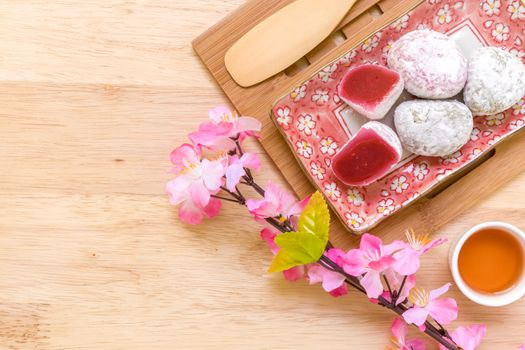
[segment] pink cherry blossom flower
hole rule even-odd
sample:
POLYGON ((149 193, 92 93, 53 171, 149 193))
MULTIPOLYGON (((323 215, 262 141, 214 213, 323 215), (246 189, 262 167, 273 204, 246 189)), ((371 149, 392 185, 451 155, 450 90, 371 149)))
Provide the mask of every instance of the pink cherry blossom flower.
POLYGON ((347 192, 347 201, 351 204, 358 207, 365 203, 364 198, 364 194, 357 188, 349 188, 347 192))
POLYGON ((355 50, 353 50, 343 56, 340 60, 340 62, 346 66, 349 66, 350 64, 357 55, 357 51, 355 50))
POLYGON ((402 175, 401 176, 394 178, 391 184, 390 190, 394 191, 399 194, 403 193, 405 191, 409 188, 410 185, 408 180, 406 176, 402 175))
MULTIPOLYGON (((486 325, 473 325, 469 327, 459 327, 454 331, 450 334, 452 339, 461 349, 466 350, 475 350, 480 344, 486 333, 486 325)), ((440 345, 440 350, 447 350, 444 346, 440 345)))
POLYGON ((310 171, 313 176, 317 177, 317 179, 322 180, 324 179, 326 173, 326 169, 324 168, 320 162, 311 162, 310 165, 310 171))
POLYGON ((502 125, 506 117, 504 113, 497 113, 499 114, 490 115, 485 117, 485 122, 487 126, 497 126, 502 125))
POLYGON ((332 183, 326 183, 324 184, 324 188, 326 196, 332 200, 337 201, 341 196, 341 192, 339 188, 335 182, 330 182, 332 183))
POLYGON ((379 42, 382 36, 382 32, 378 32, 373 36, 365 40, 362 45, 361 48, 364 52, 369 53, 373 51, 379 44, 379 42))
POLYGON ((515 1, 510 1, 510 3, 507 9, 507 10, 511 15, 511 17, 510 17, 512 21, 521 20, 525 20, 525 7, 524 5, 520 3, 521 2, 517 0, 515 1))
POLYGON ((364 234, 361 240, 360 248, 351 250, 346 254, 343 268, 345 272, 353 276, 361 276, 360 283, 365 289, 369 298, 375 299, 383 293, 383 286, 381 280, 381 273, 388 269, 395 261, 392 255, 395 251, 401 247, 400 242, 395 242, 389 245, 383 245, 382 240, 369 234, 364 234))
POLYGON ((241 178, 246 175, 246 169, 251 169, 256 171, 260 170, 261 164, 260 160, 257 154, 253 153, 244 153, 241 157, 235 156, 230 157, 229 164, 226 169, 225 173, 226 179, 226 186, 229 191, 234 191, 236 186, 239 184, 241 178))
POLYGON ((291 282, 294 282, 302 279, 305 277, 305 273, 306 267, 304 266, 296 266, 294 267, 289 269, 282 272, 283 275, 285 279, 291 282))
POLYGON ((337 298, 337 297, 346 296, 344 295, 348 294, 348 287, 345 285, 347 284, 344 284, 338 288, 334 290, 329 293, 330 295, 337 298))
POLYGON ((333 64, 331 65, 326 67, 319 72, 319 78, 325 83, 331 80, 333 73, 337 70, 338 66, 337 64, 333 64))
MULTIPOLYGON (((277 236, 278 232, 269 228, 264 228, 260 233, 260 237, 266 242, 271 251, 274 256, 280 251, 280 247, 275 243, 275 237, 277 236)), ((297 266, 287 270, 283 271, 283 275, 286 280, 293 282, 302 279, 305 275, 305 266, 297 266)))
POLYGON ((306 91, 307 87, 306 84, 304 84, 294 89, 290 96, 293 100, 294 102, 298 102, 303 99, 306 95, 306 91))
POLYGON ((495 40, 500 43, 509 39, 510 35, 510 27, 507 25, 503 23, 497 23, 494 30, 492 31, 492 35, 495 40))
POLYGON ((413 173, 416 178, 421 181, 430 173, 430 171, 428 163, 424 162, 418 164, 416 164, 414 168, 413 173))
MULTIPOLYGON (((327 269, 319 264, 313 264, 308 269, 308 276, 310 284, 322 283, 323 289, 335 297, 346 295, 348 291, 345 281, 346 279, 344 275, 327 269)), ((326 256, 331 260, 337 264, 341 264, 345 256, 345 252, 339 249, 331 249, 326 252, 326 256)))
POLYGON ((336 153, 338 146, 337 144, 332 137, 326 137, 328 138, 321 139, 320 144, 321 145, 320 149, 321 153, 330 155, 334 155, 336 153))
POLYGON ((400 318, 396 318, 393 323, 391 327, 392 336, 390 340, 393 345, 386 348, 389 350, 426 350, 426 346, 423 340, 415 338, 413 339, 406 339, 408 332, 408 327, 406 323, 400 318))
POLYGON ((261 239, 265 241, 270 249, 273 255, 275 255, 279 252, 280 248, 275 242, 275 237, 279 234, 270 228, 266 227, 261 230, 260 235, 261 239))
POLYGON ((180 205, 178 213, 181 221, 187 224, 193 225, 197 225, 201 223, 205 217, 212 218, 219 214, 222 203, 219 199, 214 198, 210 198, 207 205, 203 206, 193 201, 190 194, 183 196, 172 195, 173 192, 179 191, 174 187, 173 182, 167 182, 166 191, 170 197, 170 201, 172 205, 180 205))
POLYGON ((222 202, 210 196, 219 191, 223 181, 224 171, 224 164, 222 159, 216 160, 201 159, 200 151, 188 144, 184 144, 172 152, 171 159, 173 166, 172 170, 177 176, 167 184, 166 189, 172 205, 181 205, 179 209, 179 216, 183 222, 190 224, 199 224, 205 216, 212 217, 218 214, 222 202))
POLYGON ((303 114, 298 117, 297 128, 299 131, 303 132, 303 133, 308 136, 313 134, 312 133, 315 128, 317 123, 314 120, 312 116, 307 114, 303 114))
POLYGON ((329 90, 317 89, 316 89, 314 94, 312 96, 312 102, 316 102, 318 106, 325 104, 329 99, 329 90))
POLYGON ((307 141, 303 140, 298 140, 295 145, 297 152, 299 155, 306 159, 310 159, 312 157, 313 153, 313 149, 312 147, 307 141))
POLYGON ((403 248, 394 254, 395 261, 392 266, 395 271, 402 275, 411 275, 416 273, 420 267, 420 257, 433 248, 443 244, 443 243, 447 242, 447 239, 440 239, 430 240, 429 235, 417 236, 413 230, 407 230, 406 235, 408 243, 405 244, 403 248))
POLYGON ((214 125, 218 126, 224 123, 229 124, 231 128, 230 133, 226 136, 231 137, 236 137, 238 134, 242 141, 246 136, 256 136, 256 133, 260 131, 263 125, 256 119, 252 117, 238 116, 235 112, 231 112, 227 107, 218 107, 209 111, 209 117, 214 125))
POLYGON ((297 202, 294 196, 285 191, 278 186, 272 183, 269 183, 265 192, 265 197, 261 200, 248 200, 246 204, 249 212, 257 219, 264 219, 272 217, 281 217, 288 219, 292 216, 299 215, 308 201, 297 202))
MULTIPOLYGON (((396 291, 400 294, 397 296, 396 305, 397 305, 405 301, 409 295, 411 290, 416 286, 416 279, 415 275, 406 276, 402 276, 397 273, 391 268, 384 271, 385 277, 389 282, 392 291, 396 291), (404 283, 403 285, 403 281, 407 277, 404 283), (399 292, 401 288, 401 292, 399 292)), ((386 299, 390 302, 392 301, 392 297, 389 291, 384 291, 382 295, 386 299)))
POLYGON ((190 140, 198 147, 206 147, 215 151, 227 151, 236 147, 235 142, 231 139, 238 137, 241 142, 248 136, 255 136, 261 129, 261 123, 257 120, 251 117, 239 117, 236 113, 232 112, 226 107, 219 107, 209 111, 209 117, 211 121, 201 124, 198 131, 189 135, 190 140))
MULTIPOLYGON (((331 271, 319 265, 314 265, 309 267, 308 271, 308 275, 310 284, 322 283, 323 288, 325 291, 330 293, 345 285, 344 284, 345 277, 339 273, 331 271)), ((342 296, 338 292, 337 296, 342 296)))
POLYGON ((479 128, 475 127, 474 127, 471 133, 471 137, 469 138, 473 141, 477 141, 480 137, 481 131, 479 128))
POLYGON ((390 26, 398 32, 407 27, 408 26, 408 22, 410 18, 410 15, 406 14, 408 15, 405 15, 393 23, 390 26))
POLYGON ((358 228, 364 223, 364 220, 358 213, 354 212, 348 212, 344 214, 346 215, 345 216, 347 224, 352 227, 357 229, 358 228))
POLYGON ((442 164, 446 165, 447 164, 455 164, 459 163, 459 160, 460 158, 463 154, 461 150, 459 150, 459 151, 441 158, 441 160, 442 164))
MULTIPOLYGON (((393 199, 392 198, 388 198, 382 200, 378 202, 377 211, 378 214, 382 214, 385 216, 387 216, 395 210, 395 203, 393 199)), ((387 191, 383 191, 382 195, 386 195, 387 196, 389 195, 387 191)))
POLYGON ((441 25, 450 23, 451 22, 453 18, 452 16, 452 12, 448 4, 444 5, 438 12, 436 18, 437 23, 441 24, 441 25))
POLYGON ((276 119, 278 124, 287 129, 290 125, 292 118, 290 114, 290 112, 291 112, 289 107, 285 106, 286 107, 281 107, 277 109, 277 114, 276 119))
POLYGON ((525 350, 525 345, 520 345, 518 348, 518 350, 525 350))
POLYGON ((485 13, 490 16, 497 15, 501 14, 500 13, 500 9, 501 5, 500 0, 487 0, 482 4, 482 8, 485 13))
POLYGON ((443 287, 429 292, 423 289, 417 288, 412 289, 408 297, 409 301, 413 304, 413 307, 404 312, 403 317, 407 323, 416 325, 419 327, 423 326, 429 315, 438 322, 445 325, 450 323, 456 319, 458 315, 458 309, 456 301, 451 298, 437 299, 449 290, 450 284, 445 284, 443 287))

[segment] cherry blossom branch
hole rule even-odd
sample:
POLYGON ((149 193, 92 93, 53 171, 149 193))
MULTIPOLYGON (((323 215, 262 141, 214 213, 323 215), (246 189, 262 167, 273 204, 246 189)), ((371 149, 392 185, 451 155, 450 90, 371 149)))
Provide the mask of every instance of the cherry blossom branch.
MULTIPOLYGON (((410 308, 403 304, 396 305, 406 283, 407 275, 403 279, 401 285, 398 290, 393 290, 387 277, 383 276, 389 292, 391 296, 391 302, 382 296, 378 296, 378 304, 388 309, 401 316, 410 308)), ((448 350, 461 350, 452 340, 448 332, 438 323, 434 320, 439 327, 439 330, 428 320, 424 324, 425 328, 424 333, 432 338, 448 350)), ((338 265, 324 254, 319 261, 320 265, 328 270, 339 273, 345 277, 345 283, 366 296, 366 291, 360 284, 359 278, 348 274, 338 265)), ((294 231, 289 220, 281 220, 282 217, 265 218, 265 221, 273 227, 282 233, 294 231)), ((234 199, 230 199, 219 196, 215 196, 215 198, 237 203, 246 207, 246 199, 238 187, 235 187, 235 192, 229 190, 225 187, 220 188, 234 199)), ((255 182, 248 169, 244 168, 247 175, 243 176, 244 181, 243 184, 252 188, 259 194, 264 197, 265 193, 264 189, 255 182)), ((244 154, 240 143, 236 141, 238 153, 244 154)), ((328 242, 327 247, 332 247, 332 243, 328 242)))
MULTIPOLYGON (((406 283, 407 277, 405 276, 398 290, 392 290, 391 286, 387 277, 383 276, 391 296, 391 302, 382 296, 378 296, 378 304, 392 311, 401 316, 409 309, 405 304, 396 305, 397 301, 403 290, 406 283)), ((360 284, 359 278, 348 274, 338 265, 324 254, 319 261, 321 266, 331 271, 339 273, 345 277, 345 283, 366 296, 366 291, 360 284)), ((425 323, 425 328, 424 332, 429 336, 449 350, 462 350, 454 344, 446 330, 438 323, 434 320, 441 329, 437 329, 428 319, 425 323)), ((266 218, 265 221, 273 227, 282 233, 294 231, 288 220, 280 221, 281 218, 276 217, 274 218, 266 218)), ((224 200, 237 203, 246 207, 246 199, 240 190, 236 186, 235 192, 231 191, 224 187, 220 188, 235 199, 230 199, 218 196, 214 197, 224 200)), ((263 197, 265 192, 254 180, 248 176, 244 176, 245 182, 244 184, 251 187, 263 197)), ((239 143, 238 144, 239 153, 243 151, 239 143)), ((332 243, 328 242, 327 247, 332 247, 332 243)), ((247 174, 249 169, 244 168, 247 174)))
POLYGON ((240 204, 238 200, 224 197, 216 195, 211 195, 212 198, 220 199, 221 200, 235 203, 239 203, 240 204))
MULTIPOLYGON (((348 286, 364 295, 370 300, 400 316, 393 321, 392 330, 396 337, 396 347, 404 349, 415 349, 405 338, 409 323, 416 324, 426 334, 448 350, 474 349, 473 344, 477 347, 484 336, 486 327, 482 325, 460 327, 450 334, 435 318, 448 325, 457 315, 457 304, 450 297, 440 305, 450 313, 433 311, 428 306, 448 289, 448 284, 434 291, 434 298, 425 291, 416 290, 409 300, 406 296, 415 288, 415 264, 405 263, 399 266, 396 254, 406 254, 413 260, 444 241, 438 239, 430 242, 412 237, 408 239, 409 243, 397 242, 383 246, 392 253, 384 253, 382 240, 377 237, 367 234, 362 237, 360 248, 344 252, 334 247, 328 239, 328 224, 324 219, 329 216, 326 204, 319 193, 313 195, 312 200, 297 202, 291 194, 270 183, 266 189, 255 182, 252 172, 260 169, 261 164, 257 155, 242 150, 242 141, 249 136, 255 136, 261 129, 261 123, 252 117, 240 117, 223 106, 210 111, 210 121, 202 124, 197 131, 188 135, 191 143, 184 143, 173 151, 170 156, 175 176, 166 186, 166 191, 173 205, 179 206, 179 218, 186 223, 196 225, 219 214, 222 201, 243 205, 257 220, 263 221, 276 230, 265 228, 260 234, 276 256, 270 269, 277 272, 291 266, 284 274, 287 279, 296 280, 307 275, 311 283, 323 282, 323 288, 335 297, 348 293, 348 286), (309 234, 301 231, 296 225, 302 228, 309 226, 317 241, 308 246, 301 246, 299 238, 309 234), (243 186, 249 187, 264 199, 260 200, 247 199, 241 190, 243 186), (424 324, 420 312, 427 312, 424 324), (282 233, 295 232, 279 237, 277 231, 282 233), (288 246, 283 242, 294 243, 288 246), (294 251, 293 244, 297 245, 294 251)), ((422 341, 417 338, 409 341, 422 341)))
MULTIPOLYGON (((250 186, 254 188, 254 190, 260 194, 261 196, 265 196, 265 192, 263 188, 256 183, 255 184, 254 178, 250 169, 246 168, 244 168, 246 175, 242 178, 246 181, 242 182, 242 183, 250 186)), ((245 155, 244 154, 241 143, 240 142, 239 137, 236 137, 231 139, 235 142, 236 148, 236 152, 238 152, 240 157, 241 156, 245 155)))
MULTIPOLYGON (((255 182, 251 176, 252 175, 248 175, 244 177, 245 180, 244 184, 253 187, 254 190, 262 196, 264 197, 265 193, 264 189, 255 182)), ((249 174, 250 170, 248 169, 246 169, 246 173, 249 174)))
MULTIPOLYGON (((334 272, 338 272, 339 273, 340 268, 337 264, 327 257, 328 256, 323 255, 320 260, 320 262, 325 268, 328 267, 327 269, 334 272)), ((366 295, 366 291, 364 289, 360 284, 358 279, 356 277, 344 274, 345 278, 346 278, 345 282, 362 293, 366 295)))
POLYGON ((227 188, 223 186, 219 187, 226 193, 233 197, 235 200, 233 201, 241 205, 245 206, 246 202, 246 200, 242 195, 235 192, 233 192, 227 189, 227 188))
MULTIPOLYGON (((230 195, 233 199, 220 196, 216 195, 212 195, 213 198, 215 198, 239 204, 246 207, 246 199, 237 187, 235 192, 228 190, 225 186, 221 186, 222 191, 230 195)), ((282 232, 293 231, 291 225, 287 220, 281 223, 280 218, 266 218, 265 221, 272 226, 278 230, 282 232)))
POLYGON ((232 138, 232 141, 233 139, 237 148, 237 150, 240 156, 242 156, 244 153, 243 148, 242 150, 241 144, 239 140, 239 136, 232 138))
POLYGON ((439 330, 438 331, 443 335, 450 339, 451 339, 451 337, 449 333, 437 320, 433 319, 433 320, 437 325, 439 328, 439 330))
MULTIPOLYGON (((446 348, 450 350, 461 350, 450 338, 448 335, 444 335, 427 320, 425 323, 425 328, 424 332, 446 348)), ((321 259, 322 261, 330 266, 332 271, 339 273, 345 277, 348 284, 362 293, 366 295, 366 291, 359 285, 359 279, 346 273, 341 267, 324 255, 321 259)), ((385 298, 379 295, 378 299, 379 305, 388 308, 400 316, 409 309, 407 306, 402 304, 396 305, 394 300, 390 302, 385 298)), ((397 291, 398 296, 401 291, 397 291)))
MULTIPOLYGON (((359 279, 346 273, 342 268, 325 255, 323 255, 320 260, 323 264, 324 267, 329 267, 329 270, 342 274, 346 278, 345 282, 362 293, 366 295, 366 292, 360 285, 359 279)), ((461 350, 450 338, 449 334, 443 334, 438 330, 429 321, 425 321, 425 330, 424 332, 449 350, 461 350)), ((379 305, 388 308, 400 316, 409 309, 404 305, 396 305, 396 301, 392 300, 390 303, 385 297, 380 296, 378 299, 379 305)), ((397 291, 394 292, 398 295, 402 292, 402 287, 397 291)), ((386 283, 390 290, 390 284, 385 276, 386 283)), ((404 286, 403 282, 401 286, 404 286)))
MULTIPOLYGON (((395 295, 390 285, 389 281, 386 276, 383 276, 385 282, 387 286, 389 292, 392 297, 394 304, 396 299, 395 296, 396 294, 397 296, 397 292, 395 292, 395 295)), ((401 291, 401 288, 400 289, 401 291)))
MULTIPOLYGON (((392 296, 393 302, 395 305, 397 301, 403 290, 407 280, 407 276, 404 276, 404 277, 398 291, 395 292, 395 294, 391 294, 392 296)), ((386 280, 386 277, 385 278, 386 280)))
MULTIPOLYGON (((424 333, 428 335, 446 348, 450 350, 463 350, 452 342, 450 338, 443 335, 427 320, 424 325, 425 325, 424 333)), ((409 309, 404 305, 396 305, 392 303, 387 301, 384 297, 380 296, 378 300, 381 305, 391 310, 400 316, 402 316, 404 312, 409 309)))

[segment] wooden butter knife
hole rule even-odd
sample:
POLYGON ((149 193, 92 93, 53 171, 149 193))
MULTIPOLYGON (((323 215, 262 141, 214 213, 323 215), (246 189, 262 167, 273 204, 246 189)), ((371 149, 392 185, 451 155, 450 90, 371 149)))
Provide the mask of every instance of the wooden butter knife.
POLYGON ((357 0, 297 0, 264 20, 253 28, 231 47, 225 55, 225 64, 228 71, 236 82, 243 87, 248 87, 256 84, 286 69, 314 48, 332 33, 357 0))

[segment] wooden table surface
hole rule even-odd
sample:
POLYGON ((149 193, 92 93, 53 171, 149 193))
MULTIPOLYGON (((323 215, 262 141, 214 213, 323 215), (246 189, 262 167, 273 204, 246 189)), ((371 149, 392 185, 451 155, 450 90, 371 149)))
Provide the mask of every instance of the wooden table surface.
MULTIPOLYGON (((178 222, 175 209, 169 206, 164 192, 170 150, 185 140, 185 134, 207 118, 208 108, 228 102, 194 54, 189 41, 241 4, 244 0, 76 0, 0 0, 0 349, 382 349, 386 345, 391 314, 353 293, 342 300, 329 297, 317 286, 309 287, 305 282, 287 283, 278 276, 265 273, 271 255, 257 236, 259 227, 238 207, 226 205, 222 216, 199 227, 188 227, 178 222)), ((460 304, 460 323, 485 322, 489 325, 487 340, 481 349, 512 349, 525 340, 525 299, 507 308, 489 309, 472 304, 453 287, 452 292, 460 304)), ((525 228, 525 173, 443 229, 441 234, 452 239, 479 221, 500 219, 525 228)), ((433 288, 450 280, 446 259, 449 247, 445 245, 426 257, 419 279, 421 286, 433 288)), ((262 154, 265 171, 257 176, 261 183, 271 180, 285 184, 269 160, 262 154)), ((346 248, 356 243, 352 237, 337 237, 337 243, 346 248)), ((385 239, 400 238, 401 232, 394 232, 385 239)), ((261 152, 259 145, 251 143, 248 148, 261 152)))

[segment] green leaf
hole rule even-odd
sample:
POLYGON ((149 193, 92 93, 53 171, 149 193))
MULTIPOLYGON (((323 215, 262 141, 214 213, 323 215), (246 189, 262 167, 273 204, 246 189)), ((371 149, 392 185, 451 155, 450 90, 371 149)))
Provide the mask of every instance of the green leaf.
POLYGON ((322 195, 317 191, 311 198, 300 217, 298 224, 299 232, 288 232, 278 235, 275 239, 276 243, 281 249, 274 259, 269 269, 269 272, 277 272, 289 269, 296 266, 310 264, 318 261, 322 255, 326 247, 329 236, 329 230, 330 214, 326 203, 322 195))
POLYGON ((325 243, 310 233, 300 232, 288 232, 278 235, 275 239, 276 243, 281 249, 274 259, 269 269, 269 272, 277 272, 289 269, 296 266, 309 264, 315 262, 317 262, 322 255, 327 244, 325 243))
POLYGON ((299 219, 298 226, 298 231, 301 232, 310 233, 326 243, 328 242, 330 219, 330 214, 326 202, 321 193, 317 191, 311 197, 310 201, 303 211, 299 219))

